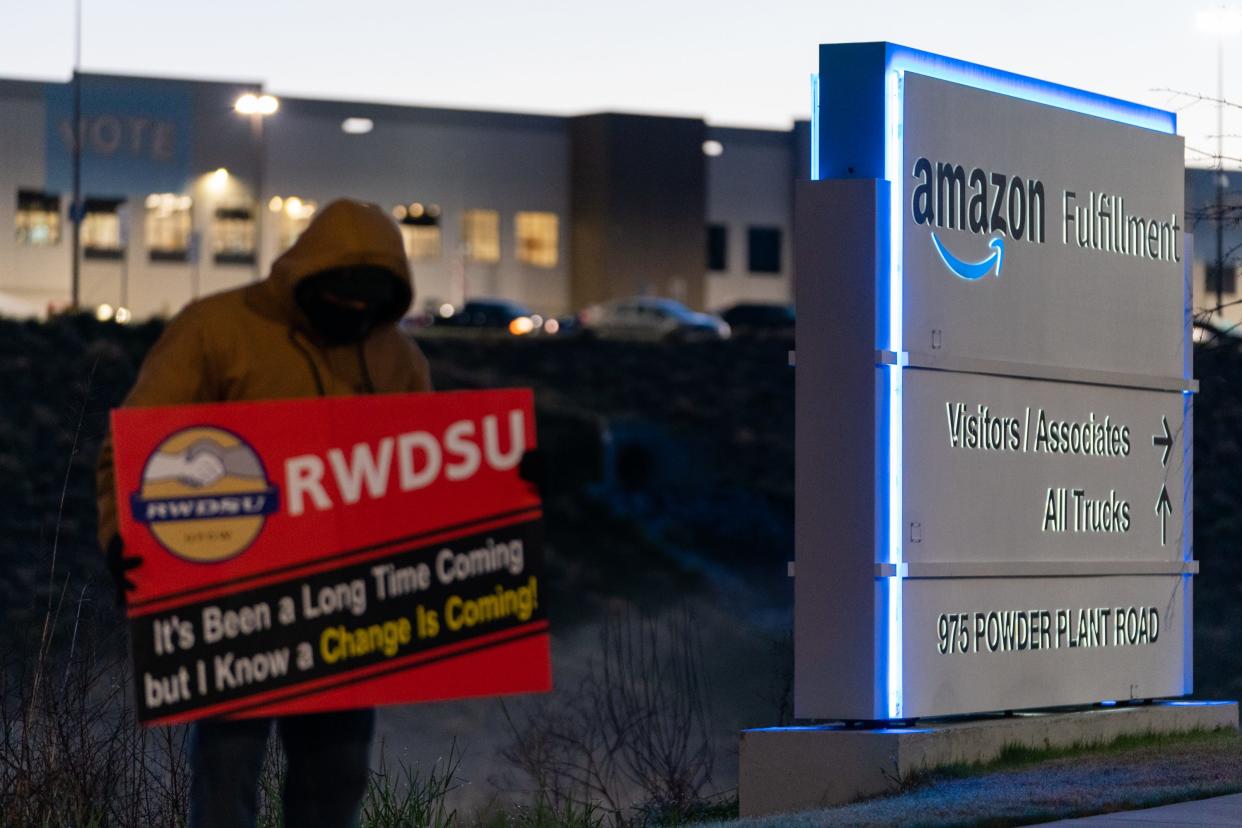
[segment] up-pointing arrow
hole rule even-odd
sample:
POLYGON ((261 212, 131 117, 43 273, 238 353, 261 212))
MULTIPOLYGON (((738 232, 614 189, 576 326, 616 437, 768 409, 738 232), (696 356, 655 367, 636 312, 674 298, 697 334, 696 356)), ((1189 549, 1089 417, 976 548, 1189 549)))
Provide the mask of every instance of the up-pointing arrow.
POLYGON ((1162 465, 1167 467, 1169 456, 1173 441, 1168 422, 1166 417, 1162 416, 1163 436, 1155 435, 1152 438, 1152 445, 1158 447, 1163 447, 1162 465))
POLYGON ((1162 489, 1154 509, 1161 519, 1161 545, 1165 546, 1167 541, 1166 528, 1167 517, 1172 514, 1172 504, 1167 490, 1167 486, 1162 485, 1162 489))

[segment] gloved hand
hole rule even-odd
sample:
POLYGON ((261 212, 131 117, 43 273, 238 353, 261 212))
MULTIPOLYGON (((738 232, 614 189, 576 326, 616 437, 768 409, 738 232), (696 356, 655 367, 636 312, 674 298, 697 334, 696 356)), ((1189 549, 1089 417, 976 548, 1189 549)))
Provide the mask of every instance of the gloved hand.
POLYGON ((546 469, 542 452, 536 448, 524 452, 518 468, 519 476, 525 481, 533 485, 539 492, 541 496, 546 482, 546 469))
POLYGON ((125 556, 123 543, 119 534, 113 536, 107 547, 106 554, 106 562, 115 586, 115 599, 118 607, 124 609, 127 604, 127 595, 128 591, 135 589, 136 585, 129 579, 128 573, 142 564, 142 559, 134 556, 125 556))

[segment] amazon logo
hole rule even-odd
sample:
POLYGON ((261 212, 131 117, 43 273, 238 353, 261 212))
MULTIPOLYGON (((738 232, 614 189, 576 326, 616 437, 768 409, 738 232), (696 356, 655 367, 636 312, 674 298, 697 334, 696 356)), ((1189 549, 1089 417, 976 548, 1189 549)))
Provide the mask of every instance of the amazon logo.
POLYGON ((1006 240, 1043 244, 1045 237, 1045 189, 1042 181, 944 162, 934 163, 923 156, 914 161, 911 173, 916 182, 911 195, 912 218, 916 224, 960 231, 988 238, 978 258, 965 253, 954 253, 935 230, 931 234, 932 245, 949 271, 963 280, 977 281, 992 273, 999 279, 1004 264, 1006 240))

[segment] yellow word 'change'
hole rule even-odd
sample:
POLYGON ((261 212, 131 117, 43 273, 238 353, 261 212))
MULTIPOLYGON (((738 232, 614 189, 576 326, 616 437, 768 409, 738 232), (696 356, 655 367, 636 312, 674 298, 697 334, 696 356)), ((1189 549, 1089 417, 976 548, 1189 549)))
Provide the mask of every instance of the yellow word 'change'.
POLYGON ((328 664, 347 659, 364 657, 381 651, 385 657, 393 657, 403 645, 408 644, 412 638, 412 627, 409 619, 405 617, 395 619, 351 630, 342 625, 329 627, 321 633, 319 645, 321 658, 328 664))

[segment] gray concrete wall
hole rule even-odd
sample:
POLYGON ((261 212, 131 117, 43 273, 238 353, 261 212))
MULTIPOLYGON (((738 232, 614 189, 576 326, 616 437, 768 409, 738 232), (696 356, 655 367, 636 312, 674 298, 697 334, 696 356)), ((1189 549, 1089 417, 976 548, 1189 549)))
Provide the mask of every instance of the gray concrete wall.
POLYGON ((18 189, 42 189, 45 176, 44 150, 45 122, 43 84, 11 81, 0 82, 0 291, 41 308, 53 301, 63 301, 69 291, 68 225, 62 222, 62 242, 54 247, 34 247, 16 244, 15 237, 16 196, 18 189))
MULTIPOLYGON (((437 259, 413 261, 419 306, 428 301, 459 303, 467 296, 507 296, 548 314, 569 311, 569 145, 563 119, 286 99, 277 117, 271 118, 265 150, 267 177, 264 193, 324 201, 341 195, 369 200, 389 209, 398 204, 437 204, 441 209, 441 254, 437 259), (543 268, 518 261, 514 218, 518 211, 551 212, 558 217, 558 259, 556 267, 543 268), (461 220, 464 210, 487 209, 499 212, 502 256, 498 264, 469 262, 464 255, 461 220), (339 126, 345 117, 370 117, 374 130, 367 135, 346 135, 339 126)), ((275 232, 265 234, 274 244, 275 232)))
POLYGON ((721 155, 707 158, 707 223, 726 225, 727 231, 727 271, 706 274, 706 307, 718 309, 737 301, 789 302, 793 300, 793 260, 792 221, 793 185, 798 164, 793 133, 785 132, 712 128, 707 136, 720 142, 725 150, 721 155), (781 232, 781 271, 777 273, 751 273, 748 268, 748 227, 778 227, 781 232))
POLYGON ((571 299, 575 307, 635 295, 653 295, 676 299, 698 309, 704 306, 706 167, 702 147, 707 132, 702 120, 601 113, 571 120, 573 168, 571 177, 574 230, 573 265, 575 276, 571 299))

